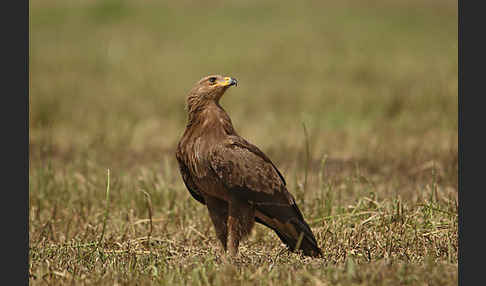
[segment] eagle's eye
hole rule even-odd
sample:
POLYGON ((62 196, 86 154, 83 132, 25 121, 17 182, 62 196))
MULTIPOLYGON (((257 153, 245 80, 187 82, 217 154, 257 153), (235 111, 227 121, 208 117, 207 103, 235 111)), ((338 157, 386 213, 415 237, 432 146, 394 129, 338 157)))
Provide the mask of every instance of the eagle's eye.
POLYGON ((213 83, 217 80, 216 79, 215 77, 211 77, 210 79, 209 77, 209 82, 212 83, 213 83))

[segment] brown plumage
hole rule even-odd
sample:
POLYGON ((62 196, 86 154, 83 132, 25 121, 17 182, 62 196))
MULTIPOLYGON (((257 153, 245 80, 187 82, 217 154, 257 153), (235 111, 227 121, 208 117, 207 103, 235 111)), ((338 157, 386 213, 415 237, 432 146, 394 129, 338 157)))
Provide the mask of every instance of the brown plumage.
POLYGON ((205 77, 198 81, 189 93, 187 100, 188 122, 184 133, 177 147, 176 155, 183 180, 191 195, 199 202, 206 205, 218 238, 221 242, 225 251, 228 249, 231 255, 237 254, 239 242, 249 234, 255 221, 272 229, 291 250, 295 250, 298 244, 304 255, 317 257, 323 255, 310 228, 304 219, 293 197, 286 189, 286 183, 282 175, 268 157, 254 145, 237 134, 228 115, 218 102, 229 87, 238 83, 234 78, 215 75, 205 77))

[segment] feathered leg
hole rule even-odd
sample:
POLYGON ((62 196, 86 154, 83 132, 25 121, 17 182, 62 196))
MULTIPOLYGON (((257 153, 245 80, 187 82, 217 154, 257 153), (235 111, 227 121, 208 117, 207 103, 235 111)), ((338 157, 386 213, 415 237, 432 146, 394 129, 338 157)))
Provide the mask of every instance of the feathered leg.
POLYGON ((228 248, 231 256, 235 256, 238 252, 239 242, 243 239, 249 235, 253 227, 255 220, 255 210, 254 206, 246 202, 242 202, 235 199, 231 199, 229 205, 228 230, 228 248))
POLYGON ((214 226, 217 237, 220 241, 225 252, 227 249, 227 242, 228 230, 227 226, 228 216, 228 203, 222 200, 212 197, 206 196, 205 199, 209 213, 211 219, 214 226))

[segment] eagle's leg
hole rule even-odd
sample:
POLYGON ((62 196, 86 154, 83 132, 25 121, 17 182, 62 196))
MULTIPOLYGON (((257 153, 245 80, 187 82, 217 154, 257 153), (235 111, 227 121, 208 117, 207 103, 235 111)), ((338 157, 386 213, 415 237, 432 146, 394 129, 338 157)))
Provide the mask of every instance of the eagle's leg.
POLYGON ((247 202, 242 202, 236 199, 231 199, 229 206, 228 229, 228 248, 231 256, 235 256, 238 252, 239 242, 247 236, 249 235, 253 227, 255 220, 255 208, 247 202))
POLYGON ((205 199, 209 213, 211 219, 214 226, 217 237, 221 242, 225 252, 227 249, 227 241, 228 231, 227 227, 228 213, 228 203, 222 200, 218 199, 214 197, 206 196, 205 199))

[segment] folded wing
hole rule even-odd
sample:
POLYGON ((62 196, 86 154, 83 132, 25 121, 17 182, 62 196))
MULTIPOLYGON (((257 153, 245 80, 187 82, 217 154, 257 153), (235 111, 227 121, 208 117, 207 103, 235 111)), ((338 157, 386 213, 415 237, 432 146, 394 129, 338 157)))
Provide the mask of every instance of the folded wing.
POLYGON ((301 249, 306 256, 320 256, 322 253, 310 228, 304 219, 292 195, 287 191, 284 178, 268 157, 255 146, 238 136, 230 136, 224 143, 213 146, 209 156, 210 166, 220 181, 233 196, 254 205, 256 210, 255 217, 256 221, 274 230, 281 240, 292 250, 301 249))

